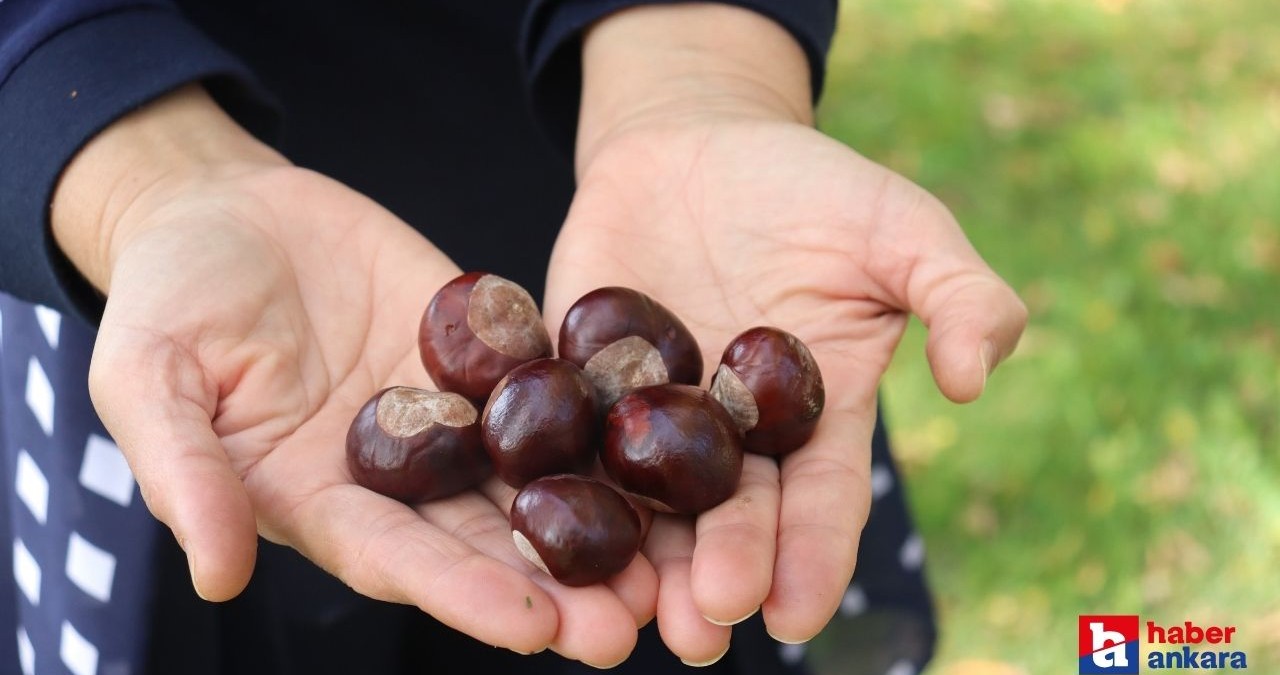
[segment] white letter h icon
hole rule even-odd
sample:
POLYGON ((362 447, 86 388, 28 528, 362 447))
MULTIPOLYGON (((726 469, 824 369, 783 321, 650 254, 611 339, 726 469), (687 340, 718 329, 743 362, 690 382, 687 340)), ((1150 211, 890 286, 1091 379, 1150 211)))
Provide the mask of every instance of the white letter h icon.
POLYGON ((1103 623, 1091 622, 1089 626, 1091 632, 1093 652, 1092 657, 1093 663, 1099 667, 1128 667, 1125 651, 1124 637, 1120 632, 1104 630, 1103 623))

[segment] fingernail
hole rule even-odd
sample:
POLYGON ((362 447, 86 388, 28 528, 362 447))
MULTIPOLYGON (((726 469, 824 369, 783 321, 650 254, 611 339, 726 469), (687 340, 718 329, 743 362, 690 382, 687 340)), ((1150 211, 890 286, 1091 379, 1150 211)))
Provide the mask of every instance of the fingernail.
POLYGON ((984 340, 980 348, 979 357, 983 372, 983 389, 985 389, 987 379, 993 371, 998 361, 998 351, 994 342, 990 340, 984 340))
POLYGON ((188 556, 189 573, 191 578, 193 588, 196 594, 203 600, 209 600, 202 591, 199 585, 196 561, 194 553, 188 553, 187 558, 188 556))
POLYGON ((707 621, 718 626, 732 626, 742 622, 754 615, 759 611, 760 607, 759 606, 738 619, 725 622, 719 621, 710 617, 704 616, 707 621))
POLYGON ((766 628, 767 634, 774 640, 780 643, 792 645, 800 644, 804 644, 810 641, 812 638, 807 638, 796 640, 792 640, 781 638, 772 633, 769 629, 766 628))
POLYGON ((726 655, 729 650, 729 645, 726 645, 725 649, 720 653, 714 657, 708 660, 700 662, 695 662, 681 658, 680 660, 684 665, 692 667, 706 667, 714 664, 721 660, 726 655))
POLYGON ((596 669, 605 670, 611 669, 616 667, 625 661, 627 657, 624 656, 623 658, 614 663, 606 665, 599 665, 591 663, 586 661, 582 661, 584 664, 596 669))
POLYGON ((534 651, 529 652, 521 651, 516 649, 512 649, 512 651, 523 656, 529 656, 538 654, 547 650, 547 645, 541 648, 534 651))

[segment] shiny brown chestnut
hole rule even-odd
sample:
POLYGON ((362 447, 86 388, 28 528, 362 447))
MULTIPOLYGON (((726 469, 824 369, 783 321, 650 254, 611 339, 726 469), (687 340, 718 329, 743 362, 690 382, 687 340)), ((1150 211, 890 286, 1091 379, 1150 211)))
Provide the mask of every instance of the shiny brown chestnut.
POLYGON ((581 367, 598 390, 602 406, 607 408, 626 392, 637 387, 670 382, 696 385, 701 381, 703 366, 702 357, 695 339, 682 322, 669 310, 643 293, 622 287, 604 287, 586 294, 570 308, 561 327, 558 342, 559 355, 581 367))
POLYGON ((481 419, 481 437, 498 476, 509 485, 519 488, 539 477, 561 473, 585 472, 594 460, 599 427, 594 388, 577 366, 562 359, 547 358, 530 361, 515 368, 498 383, 484 409, 481 419))
POLYGON ((583 476, 564 474, 540 478, 526 485, 516 496, 510 514, 513 540, 521 553, 535 565, 563 584, 570 586, 585 586, 603 581, 625 569, 638 550, 641 534, 641 520, 626 499, 611 487, 597 480, 583 476))
POLYGON ((551 342, 533 298, 519 285, 495 275, 481 272, 470 272, 451 280, 435 294, 424 313, 419 327, 419 348, 422 362, 435 384, 443 390, 459 393, 477 403, 486 400, 496 383, 512 369, 523 362, 551 356, 551 342))
POLYGON ((812 437, 824 406, 825 396, 821 373, 809 349, 794 335, 773 327, 754 327, 740 334, 727 346, 712 383, 711 393, 728 411, 744 434, 745 451, 778 457, 800 448, 812 437))
POLYGON ((741 438, 732 418, 706 391, 689 385, 666 384, 638 388, 621 397, 608 413, 605 425, 605 440, 601 460, 607 474, 622 488, 655 510, 696 515, 730 498, 739 483, 743 461, 741 438))
POLYGON ((391 387, 378 392, 358 412, 349 429, 346 440, 348 466, 357 483, 376 492, 404 502, 413 503, 450 496, 479 484, 492 470, 480 440, 478 414, 469 401, 457 394, 428 391, 409 387, 391 387))

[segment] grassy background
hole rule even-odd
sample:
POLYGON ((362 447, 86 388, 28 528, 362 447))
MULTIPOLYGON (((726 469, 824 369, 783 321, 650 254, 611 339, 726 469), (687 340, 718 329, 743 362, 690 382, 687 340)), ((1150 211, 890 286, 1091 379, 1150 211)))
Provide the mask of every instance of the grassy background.
POLYGON ((934 674, 1074 672, 1077 613, 1140 613, 1146 621, 1235 624, 1252 672, 1280 672, 1280 4, 1273 0, 846 0, 820 119, 826 131, 923 185, 947 202, 991 265, 1017 288, 1033 313, 1019 351, 993 378, 983 401, 960 408, 936 393, 923 357, 923 329, 914 324, 886 380, 886 406, 913 504, 930 551, 930 572, 945 624, 934 674))

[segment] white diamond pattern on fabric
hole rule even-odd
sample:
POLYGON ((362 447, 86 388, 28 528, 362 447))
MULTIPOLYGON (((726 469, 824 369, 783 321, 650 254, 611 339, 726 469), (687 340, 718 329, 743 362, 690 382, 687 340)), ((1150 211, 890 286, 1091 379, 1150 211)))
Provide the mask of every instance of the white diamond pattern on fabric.
POLYGON ((885 671, 885 675, 916 675, 917 672, 915 666, 911 663, 905 660, 898 660, 891 665, 889 669, 885 671))
POLYGON ((13 572, 16 584, 30 603, 34 605, 39 605, 42 575, 42 571, 37 561, 20 539, 15 539, 13 546, 13 572))
POLYGON ((61 660, 74 675, 96 675, 99 654, 97 648, 74 628, 68 621, 63 621, 61 627, 61 634, 59 651, 61 660))
POLYGON ((29 453, 24 450, 20 450, 16 461, 15 482, 15 490, 17 494, 38 522, 43 525, 47 522, 48 512, 49 483, 46 477, 29 453))
POLYGON ((862 614, 867 610, 868 604, 868 599, 862 588, 857 584, 851 584, 846 590, 841 602, 840 609, 841 616, 852 617, 862 614))
POLYGON ((799 663, 803 659, 806 652, 806 646, 803 644, 795 644, 779 643, 779 656, 783 663, 790 665, 794 665, 799 663))
POLYGON ((35 656, 34 647, 27 632, 24 628, 20 627, 17 630, 17 641, 19 661, 23 675, 34 675, 35 671, 35 656))
POLYGON ((58 347, 60 326, 62 317, 60 313, 48 307, 38 305, 35 308, 35 317, 40 328, 50 346, 55 349, 58 347))
POLYGON ((899 560, 904 569, 911 570, 916 570, 920 568, 923 563, 925 552, 924 542, 918 533, 912 533, 905 540, 899 552, 899 560))
POLYGON ((891 471, 887 467, 877 464, 872 466, 870 474, 870 482, 871 492, 873 499, 878 499, 891 490, 894 482, 891 471))
POLYGON ((86 444, 84 457, 78 479, 81 485, 91 491, 124 507, 130 506, 134 490, 135 480, 121 451, 112 441, 97 434, 90 434, 86 444))
POLYGON ((54 393, 50 382, 44 370, 34 356, 29 359, 25 398, 26 402, 39 423, 46 436, 52 436, 53 432, 54 408, 54 393))
POLYGON ((116 565, 115 556, 89 542, 77 532, 72 532, 69 539, 66 566, 67 577, 87 594, 104 603, 109 601, 116 565))

